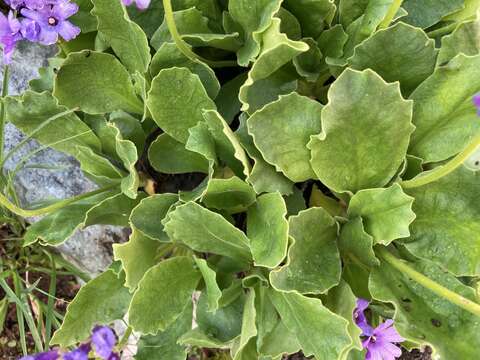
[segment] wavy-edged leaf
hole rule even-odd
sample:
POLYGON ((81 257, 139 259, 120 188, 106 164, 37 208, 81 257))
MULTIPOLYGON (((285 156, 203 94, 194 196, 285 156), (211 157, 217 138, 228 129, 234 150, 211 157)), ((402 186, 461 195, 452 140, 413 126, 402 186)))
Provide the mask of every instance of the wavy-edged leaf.
POLYGON ((405 0, 401 6, 407 11, 408 15, 402 20, 417 27, 427 28, 439 22, 442 18, 463 8, 465 0, 405 0))
MULTIPOLYGON (((382 261, 381 266, 374 269, 370 277, 369 288, 375 300, 393 303, 396 309, 395 318, 395 326, 401 335, 413 343, 432 346, 434 351, 433 358, 437 355, 442 359, 453 359, 457 358, 468 359, 476 357, 476 350, 480 344, 480 323, 477 317, 423 287, 410 278, 388 264, 382 261)), ((444 271, 431 262, 425 260, 411 263, 409 265, 432 280, 461 295, 474 301, 476 297, 473 289, 466 286, 450 274, 444 271)))
POLYGON ((404 193, 400 185, 395 184, 390 187, 385 189, 371 189, 361 190, 352 197, 348 209, 348 215, 352 217, 358 216, 362 217, 366 232, 373 236, 375 243, 379 243, 387 245, 394 240, 401 238, 405 238, 410 236, 409 226, 415 220, 415 214, 412 210, 412 205, 414 199, 404 193))
POLYGON ((480 15, 475 20, 463 22, 459 24, 457 28, 449 35, 442 37, 440 52, 439 53, 437 63, 441 66, 452 59, 460 53, 471 56, 478 55, 480 52, 480 15))
POLYGON ((402 98, 398 84, 387 84, 377 74, 370 70, 359 72, 348 68, 332 85, 329 92, 329 103, 322 111, 322 134, 312 137, 308 146, 312 151, 312 167, 319 179, 331 189, 337 192, 355 192, 362 189, 385 186, 398 170, 405 158, 410 136, 414 129, 411 122, 412 114, 412 103, 402 98))
POLYGON ((215 102, 219 112, 228 124, 231 124, 234 119, 236 115, 240 113, 241 103, 238 97, 238 93, 240 88, 243 84, 247 77, 247 73, 242 73, 231 80, 223 84, 218 95, 215 99, 215 102))
POLYGON ((438 67, 433 74, 414 91, 409 98, 414 101, 413 114, 413 123, 416 127, 410 143, 409 153, 423 159, 426 163, 444 160, 458 153, 480 130, 480 124, 475 108, 472 104, 472 97, 480 91, 480 83, 471 80, 480 76, 480 54, 472 57, 459 54, 445 66, 438 67), (456 91, 450 91, 453 87, 456 91))
POLYGON ((251 288, 247 293, 242 316, 242 327, 241 331, 240 336, 237 343, 232 347, 233 360, 237 360, 244 359, 246 360, 250 357, 246 357, 246 353, 247 353, 251 350, 247 348, 252 347, 251 343, 254 339, 257 334, 256 320, 255 297, 255 291, 251 288))
POLYGON ((68 305, 66 315, 60 328, 56 331, 51 340, 51 344, 57 344, 63 347, 71 346, 87 339, 90 335, 92 330, 95 325, 106 325, 115 320, 122 319, 127 311, 131 296, 128 291, 123 285, 123 279, 119 278, 113 270, 108 270, 89 282, 81 288, 72 302, 68 305))
POLYGON ((290 293, 278 292, 273 290, 268 293, 275 307, 279 313, 285 326, 295 334, 305 356, 309 356, 314 355, 316 359, 323 360, 338 359, 343 352, 351 345, 352 341, 348 333, 348 322, 343 318, 333 313, 324 306, 320 299, 307 297, 295 292, 290 293))
POLYGON ((311 37, 315 38, 319 36, 323 29, 330 24, 334 16, 336 9, 334 1, 330 0, 285 0, 282 5, 293 14, 300 22, 302 29, 302 33, 304 37, 311 37))
POLYGON ((341 274, 341 266, 340 257, 336 242, 338 230, 338 226, 335 220, 322 208, 311 208, 289 218, 289 232, 294 241, 288 252, 288 261, 286 265, 270 273, 270 281, 273 287, 279 291, 295 291, 305 294, 321 294, 339 283, 341 274))
POLYGON ((380 75, 385 81, 390 82, 399 81, 402 92, 408 96, 413 90, 429 76, 433 73, 435 66, 438 52, 435 48, 435 43, 433 39, 429 39, 425 33, 421 29, 402 23, 398 23, 393 26, 379 31, 363 42, 356 47, 353 55, 348 61, 352 68, 359 70, 370 68, 380 75))
POLYGON ((251 116, 247 122, 249 135, 251 135, 256 146, 261 152, 266 161, 275 166, 277 170, 283 172, 292 182, 301 182, 315 177, 310 162, 310 152, 307 146, 311 136, 317 134, 321 131, 321 116, 322 104, 293 92, 292 94, 280 97, 278 101, 269 104, 251 116))
POLYGON ((260 196, 255 203, 248 209, 247 218, 247 234, 251 242, 251 249, 256 266, 261 266, 269 268, 274 268, 279 265, 286 256, 288 243, 288 221, 286 220, 287 210, 284 199, 279 193, 268 193, 260 196))
POLYGON ((202 110, 215 110, 215 104, 209 97, 198 76, 192 73, 187 68, 170 68, 161 70, 157 76, 153 79, 151 88, 148 94, 147 105, 151 113, 154 120, 161 129, 178 141, 184 143, 188 140, 188 129, 194 126, 203 119, 202 110))
POLYGON ((415 198, 413 205, 413 210, 417 216, 411 227, 411 239, 405 240, 407 248, 416 256, 433 261, 456 275, 476 276, 480 274, 480 224, 478 220, 480 216, 480 173, 462 167, 447 176, 432 183, 416 188, 408 189, 407 193, 415 198))
POLYGON ((217 283, 216 274, 214 270, 210 268, 206 260, 197 258, 195 256, 194 260, 202 275, 205 285, 205 292, 207 297, 208 311, 214 312, 218 309, 219 305, 219 300, 222 295, 222 293, 217 283))
POLYGON ((130 20, 124 6, 118 1, 92 0, 94 6, 92 12, 96 17, 98 21, 98 30, 109 44, 125 66, 133 73, 137 71, 143 74, 146 73, 151 59, 150 50, 146 34, 143 31, 140 26, 130 20))
POLYGON ((355 264, 359 262, 369 267, 377 266, 379 262, 373 250, 374 238, 365 231, 363 222, 361 217, 357 217, 350 220, 342 226, 339 238, 338 245, 344 261, 354 262, 355 264))
POLYGON ((189 202, 185 204, 177 207, 169 216, 169 220, 165 225, 165 230, 170 237, 176 241, 180 241, 196 251, 213 253, 244 261, 251 261, 252 258, 249 245, 250 241, 243 232, 236 228, 220 215, 209 210, 193 202, 189 202))
POLYGON ((191 296, 197 285, 201 277, 201 273, 196 269, 193 259, 186 257, 175 257, 163 261, 146 272, 139 284, 137 290, 134 294, 129 309, 129 323, 135 330, 147 334, 155 334, 159 331, 164 331, 173 323, 177 320, 191 300, 191 296))
POLYGON ((123 66, 114 56, 109 54, 87 50, 77 53, 70 53, 58 71, 54 87, 53 95, 63 104, 70 108, 78 107, 83 111, 89 114, 100 114, 120 110, 141 114, 144 112, 143 104, 137 97, 129 74, 123 66))
POLYGON ((150 163, 155 170, 162 173, 171 174, 179 174, 197 172, 208 173, 209 169, 209 163, 204 157, 197 153, 190 151, 185 148, 185 144, 179 142, 164 132, 152 143, 148 151, 148 156, 150 163))
POLYGON ((213 179, 209 180, 207 187, 203 196, 202 197, 202 201, 207 207, 226 211, 229 213, 236 213, 243 212, 256 201, 256 194, 252 187, 244 181, 234 175, 233 177, 226 179, 213 179))

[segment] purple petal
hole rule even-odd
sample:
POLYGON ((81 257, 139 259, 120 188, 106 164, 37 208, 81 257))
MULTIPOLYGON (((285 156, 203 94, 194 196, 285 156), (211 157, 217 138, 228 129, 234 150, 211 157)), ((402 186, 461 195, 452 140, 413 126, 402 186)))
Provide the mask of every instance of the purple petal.
POLYGON ((62 1, 55 5, 52 10, 52 14, 58 19, 63 19, 61 20, 67 19, 77 13, 79 9, 78 5, 72 2, 64 2, 62 1))
POLYGON ((136 0, 136 5, 138 9, 143 10, 144 10, 149 7, 151 0, 136 0))
POLYGON ((24 38, 25 38, 30 41, 35 42, 39 41, 39 37, 41 30, 41 29, 40 25, 36 22, 32 20, 28 19, 23 19, 21 25, 22 25, 21 32, 24 38))
POLYGON ((130 6, 133 2, 135 0, 122 0, 122 3, 126 6, 130 6))
POLYGON ((91 349, 91 345, 89 344, 82 344, 76 349, 70 352, 63 355, 63 360, 88 360, 88 354, 90 353, 91 349))
POLYGON ((112 355, 113 349, 116 343, 116 338, 114 333, 109 327, 105 326, 98 326, 94 328, 91 338, 95 348, 96 354, 103 359, 108 360, 111 355, 112 355))
POLYGON ((50 351, 27 356, 21 358, 18 360, 55 360, 59 359, 59 355, 60 356, 57 350, 54 350, 50 351))
POLYGON ((21 14, 25 17, 29 19, 33 20, 39 23, 43 23, 45 21, 45 17, 41 12, 25 8, 24 7, 21 11, 21 14))
POLYGON ((48 27, 41 27, 41 32, 39 36, 39 42, 42 44, 46 45, 50 45, 55 44, 58 40, 58 34, 55 30, 54 28, 48 27))
POLYGON ((56 29, 61 37, 65 40, 67 41, 71 40, 75 38, 79 35, 81 31, 80 28, 79 28, 68 21, 62 21, 57 25, 56 29))
POLYGON ((370 303, 368 300, 362 298, 358 298, 357 301, 357 305, 356 310, 361 311, 365 311, 368 307, 370 303))

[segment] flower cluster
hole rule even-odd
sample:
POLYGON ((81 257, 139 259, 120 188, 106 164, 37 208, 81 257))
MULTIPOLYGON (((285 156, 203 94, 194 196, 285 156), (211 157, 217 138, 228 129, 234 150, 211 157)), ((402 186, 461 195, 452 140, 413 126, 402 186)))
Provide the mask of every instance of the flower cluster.
POLYGON ((405 341, 396 330, 393 326, 393 320, 387 320, 374 329, 368 322, 365 315, 365 311, 369 305, 369 301, 362 299, 358 299, 356 308, 353 315, 355 321, 357 325, 362 331, 362 346, 367 351, 366 356, 366 360, 394 360, 402 355, 401 348, 393 344, 405 341))
POLYGON ((138 9, 143 10, 145 10, 150 4, 151 0, 122 0, 122 1, 125 6, 129 6, 135 3, 138 9))
POLYGON ((98 358, 105 360, 120 360, 120 355, 113 350, 116 345, 116 337, 113 331, 109 327, 103 326, 98 326, 93 329, 91 338, 89 342, 82 344, 74 350, 66 353, 61 354, 59 350, 55 349, 50 351, 26 356, 18 360, 88 360, 91 352, 93 351, 98 358))
POLYGON ((12 8, 7 17, 0 12, 0 42, 3 46, 4 58, 4 63, 9 63, 17 42, 24 39, 42 44, 49 45, 56 43, 60 35, 66 41, 73 39, 80 34, 80 29, 67 20, 73 15, 77 13, 79 9, 78 5, 67 0, 4 0, 12 8), (21 15, 18 18, 15 14, 21 15))

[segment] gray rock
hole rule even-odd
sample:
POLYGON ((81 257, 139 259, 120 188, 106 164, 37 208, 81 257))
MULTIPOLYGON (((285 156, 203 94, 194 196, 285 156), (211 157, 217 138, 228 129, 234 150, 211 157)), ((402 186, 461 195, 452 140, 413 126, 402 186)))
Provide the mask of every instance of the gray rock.
MULTIPOLYGON (((81 171, 78 163, 74 158, 52 149, 44 149, 38 152, 40 145, 35 141, 29 141, 6 162, 5 170, 10 172, 15 170, 25 159, 25 165, 16 175, 14 184, 19 200, 24 208, 54 199, 65 199, 95 189, 96 185, 86 178, 81 171)), ((115 242, 124 242, 129 236, 125 229, 117 227, 96 225, 77 232, 66 242, 58 247, 59 251, 82 270, 91 274, 96 274, 108 267, 112 259, 111 245, 115 242)), ((18 47, 14 54, 10 70, 9 95, 15 95, 20 94, 28 88, 28 82, 38 76, 38 69, 47 64, 47 59, 55 54, 56 50, 55 46, 47 47, 23 41, 18 47)), ((25 137, 14 125, 7 123, 5 129, 5 144, 4 149, 6 154, 25 137)), ((0 72, 3 79, 3 64, 0 72)), ((28 219, 34 221, 37 219, 28 219)))

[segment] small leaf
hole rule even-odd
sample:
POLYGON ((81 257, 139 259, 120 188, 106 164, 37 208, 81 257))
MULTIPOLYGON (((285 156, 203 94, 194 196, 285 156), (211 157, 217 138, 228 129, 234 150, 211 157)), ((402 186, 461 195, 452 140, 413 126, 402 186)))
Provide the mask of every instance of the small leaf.
POLYGON ((373 236, 375 243, 380 243, 387 246, 391 241, 401 238, 405 238, 410 236, 409 226, 415 220, 415 214, 412 210, 412 204, 414 199, 403 192, 400 185, 395 184, 386 189, 373 189, 361 190, 353 196, 349 204, 348 211, 348 215, 352 217, 358 216, 362 217, 366 232, 373 236))
POLYGON ((288 10, 298 19, 302 27, 302 32, 304 37, 311 37, 315 38, 319 36, 323 29, 330 24, 336 11, 336 7, 333 1, 327 0, 286 0, 283 5, 288 10))
POLYGON ((323 183, 336 192, 355 191, 367 188, 383 187, 395 175, 405 158, 410 136, 414 128, 411 122, 412 103, 404 100, 400 93, 398 84, 387 84, 372 70, 358 71, 347 69, 332 85, 329 91, 329 103, 322 111, 322 134, 312 137, 308 146, 312 151, 311 167, 323 183))
POLYGON ((339 253, 336 242, 338 226, 335 220, 322 208, 311 208, 289 218, 290 235, 295 241, 289 249, 287 264, 270 273, 270 281, 273 287, 279 291, 295 291, 305 294, 322 294, 340 282, 341 266, 339 253))
POLYGON ((189 202, 185 204, 177 207, 169 216, 169 220, 165 225, 165 229, 168 235, 173 239, 184 243, 195 251, 208 252, 225 256, 244 261, 251 261, 251 255, 249 245, 250 242, 243 232, 236 228, 220 215, 210 211, 193 202, 189 202))
POLYGON ((444 178, 420 187, 410 189, 406 192, 415 198, 413 205, 413 210, 417 216, 411 227, 411 237, 405 241, 407 248, 414 254, 419 257, 430 260, 447 269, 457 276, 480 276, 480 224, 478 220, 480 215, 480 204, 478 200, 480 193, 480 173, 461 167, 444 178))
POLYGON ((152 143, 148 151, 149 162, 156 171, 168 174, 179 174, 195 172, 208 173, 209 169, 209 162, 201 155, 186 149, 184 144, 176 140, 164 132, 152 143))
POLYGON ((146 72, 151 59, 150 51, 147 38, 140 26, 130 20, 124 6, 118 1, 92 0, 94 6, 92 12, 96 17, 98 21, 98 31, 111 46, 115 53, 126 67, 133 73, 137 71, 143 74, 146 72))
MULTIPOLYGON (((394 303, 395 309, 395 326, 401 335, 414 344, 432 346, 434 350, 433 357, 437 356, 442 359, 472 359, 476 357, 477 349, 480 344, 480 324, 475 316, 423 287, 410 278, 388 264, 382 261, 381 266, 373 270, 370 277, 369 287, 374 299, 384 302, 394 303)), ((473 289, 466 286, 450 274, 427 260, 419 261, 409 265, 432 280, 449 289, 473 301, 477 299, 473 289)))
POLYGON ((308 98, 294 93, 286 96, 282 96, 278 101, 271 103, 255 113, 247 121, 249 134, 251 135, 256 146, 261 152, 266 161, 275 166, 277 170, 283 172, 292 182, 301 182, 315 177, 310 162, 310 152, 306 147, 312 135, 318 134, 321 130, 321 120, 320 116, 322 108, 321 104, 308 98))
POLYGON ((219 300, 222 295, 222 293, 217 283, 215 271, 210 268, 206 260, 197 258, 195 257, 194 259, 197 266, 202 274, 203 279, 205 283, 206 292, 208 307, 208 311, 214 312, 218 309, 219 305, 219 300))
POLYGON ((227 179, 211 179, 208 183, 207 188, 202 198, 202 201, 207 207, 221 210, 225 210, 229 213, 235 213, 244 212, 249 206, 255 202, 256 198, 256 194, 252 187, 242 180, 235 176, 227 179))
POLYGON ((215 99, 215 101, 218 111, 228 124, 231 124, 234 119, 236 115, 240 113, 241 103, 238 97, 238 93, 240 88, 246 80, 247 74, 243 73, 233 79, 223 84, 218 95, 215 99))
POLYGON ((164 331, 179 318, 185 308, 191 300, 191 296, 197 285, 201 277, 200 272, 195 269, 193 260, 186 257, 175 257, 163 261, 146 272, 139 284, 137 290, 133 296, 130 306, 129 313, 129 323, 135 330, 147 334, 155 335, 159 331, 164 331))
POLYGON ((117 277, 114 271, 108 270, 83 286, 77 294, 73 301, 68 305, 66 315, 60 328, 56 331, 51 340, 51 344, 56 344, 66 348, 66 347, 74 345, 87 339, 90 335, 92 330, 95 325, 106 325, 115 320, 122 319, 127 311, 131 296, 128 291, 123 285, 123 280, 117 277))
POLYGON ((215 110, 215 104, 208 96, 198 76, 191 73, 187 68, 171 68, 161 70, 157 76, 153 79, 151 88, 148 94, 147 105, 157 125, 168 134, 180 142, 185 143, 189 137, 188 129, 196 125, 198 122, 203 121, 202 110, 215 110))
POLYGON ((91 114, 100 114, 120 110, 136 113, 143 114, 143 105, 136 95, 128 72, 116 58, 109 54, 86 50, 78 53, 70 53, 57 73, 53 94, 60 102, 70 108, 80 107, 82 111, 91 114))
POLYGON ((379 31, 356 47, 353 55, 348 61, 353 69, 362 70, 369 68, 379 74, 385 81, 390 82, 399 81, 403 93, 409 95, 421 83, 429 76, 433 73, 436 63, 437 53, 434 40, 428 38, 426 34, 420 29, 403 23, 398 23, 393 26, 383 30, 379 31))
POLYGON ((313 355, 318 359, 338 359, 341 354, 351 345, 352 341, 347 330, 348 322, 343 318, 331 312, 323 306, 321 300, 316 298, 310 298, 294 292, 291 293, 279 292, 272 290, 269 294, 275 307, 279 313, 285 326, 295 334, 305 356, 309 356, 313 355))
POLYGON ((247 352, 246 348, 253 339, 257 334, 256 320, 255 299, 255 291, 252 289, 250 289, 247 294, 242 317, 242 328, 240 336, 238 340, 238 344, 235 349, 232 349, 233 356, 233 360, 247 359, 243 353, 243 352, 247 352))
POLYGON ((379 263, 373 250, 374 240, 372 236, 365 232, 363 222, 361 217, 353 218, 347 223, 343 225, 340 233, 338 245, 344 261, 350 261, 356 263, 360 262, 369 267, 377 266, 379 263))
POLYGON ((255 203, 248 209, 247 220, 247 234, 251 242, 251 249, 256 266, 261 266, 269 268, 274 268, 279 265, 286 256, 288 243, 288 222, 286 219, 287 210, 285 202, 279 193, 271 193, 260 196, 255 203))
POLYGON ((462 150, 465 146, 480 130, 480 124, 475 108, 472 103, 472 97, 480 91, 480 84, 470 79, 480 76, 480 54, 472 57, 460 54, 449 62, 446 66, 438 67, 432 75, 415 90, 410 97, 414 102, 413 113, 413 123, 416 127, 410 145, 409 153, 421 158, 427 163, 445 160, 462 150), (452 93, 451 88, 457 89, 452 93), (438 106, 439 102, 443 106, 438 106))
POLYGON ((185 333, 178 339, 178 343, 184 345, 196 346, 197 347, 213 349, 227 349, 231 343, 227 342, 223 342, 216 339, 202 332, 199 328, 195 328, 185 333))

